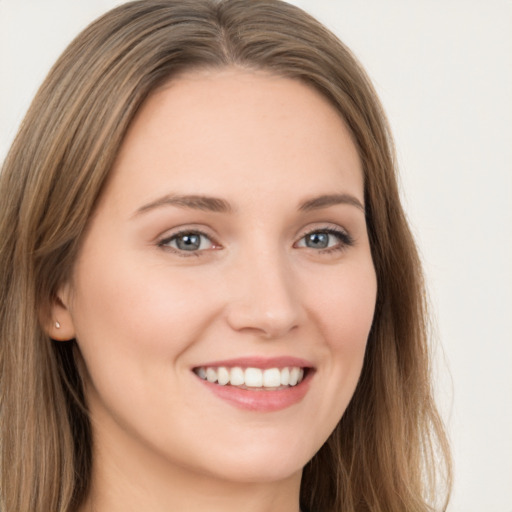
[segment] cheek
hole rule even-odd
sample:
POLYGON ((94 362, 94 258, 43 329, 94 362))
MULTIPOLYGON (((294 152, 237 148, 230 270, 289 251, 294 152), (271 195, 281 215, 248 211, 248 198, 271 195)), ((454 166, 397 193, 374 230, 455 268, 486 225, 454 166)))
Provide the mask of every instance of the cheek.
POLYGON ((372 323, 376 302, 377 288, 375 272, 371 261, 363 262, 345 266, 327 280, 322 288, 318 287, 313 299, 316 317, 323 330, 330 346, 331 350, 357 354, 364 350, 372 323))
POLYGON ((99 265, 89 258, 87 267, 77 267, 76 280, 76 293, 73 303, 74 318, 78 344, 84 360, 89 404, 92 410, 105 419, 104 411, 109 411, 120 424, 132 423, 137 424, 138 420, 131 415, 135 403, 144 409, 149 420, 140 429, 149 429, 153 417, 155 426, 172 419, 160 417, 164 405, 170 412, 180 397, 154 391, 179 389, 183 365, 181 356, 200 336, 202 331, 209 322, 215 307, 213 297, 205 298, 196 280, 188 279, 184 273, 180 273, 181 279, 164 267, 136 265, 119 257, 114 265, 99 265))
POLYGON ((112 365, 130 364, 141 366, 147 360, 164 359, 171 363, 173 359, 200 335, 216 315, 218 297, 195 272, 174 271, 162 264, 150 265, 138 264, 119 255, 111 260, 116 264, 100 264, 105 258, 89 258, 87 266, 78 266, 76 276, 76 295, 73 302, 74 321, 77 334, 77 340, 86 360, 91 364, 112 365), (98 350, 101 357, 95 357, 98 350))
POLYGON ((320 370, 315 377, 322 397, 315 397, 314 412, 312 416, 314 420, 310 427, 311 431, 318 430, 317 449, 330 435, 342 417, 353 395, 359 380, 364 359, 369 332, 372 324, 377 291, 376 278, 372 262, 368 260, 338 266, 334 271, 329 270, 330 276, 319 276, 318 285, 310 295, 309 306, 310 317, 314 319, 313 323, 320 331, 320 343, 317 347, 322 353, 320 370))
POLYGON ((343 414, 355 390, 362 369, 368 337, 372 324, 375 307, 377 288, 375 272, 371 260, 360 260, 360 262, 345 265, 325 284, 324 293, 316 293, 316 323, 321 327, 327 364, 327 370, 322 385, 325 390, 325 396, 331 397, 330 416, 326 421, 333 429, 343 414))

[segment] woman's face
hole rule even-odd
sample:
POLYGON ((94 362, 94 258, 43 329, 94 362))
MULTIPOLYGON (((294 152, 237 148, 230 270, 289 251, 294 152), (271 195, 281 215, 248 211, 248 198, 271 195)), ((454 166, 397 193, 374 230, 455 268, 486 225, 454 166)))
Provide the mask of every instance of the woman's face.
POLYGON ((353 393, 360 374, 376 298, 376 279, 366 230, 362 170, 356 149, 338 112, 318 93, 298 81, 264 74, 230 69, 189 73, 179 77, 149 98, 132 124, 118 156, 109 181, 85 235, 71 281, 59 293, 66 310, 55 308, 63 328, 72 329, 83 357, 87 401, 90 409, 96 449, 104 460, 133 456, 184 472, 234 481, 270 481, 297 475, 337 425, 353 393))

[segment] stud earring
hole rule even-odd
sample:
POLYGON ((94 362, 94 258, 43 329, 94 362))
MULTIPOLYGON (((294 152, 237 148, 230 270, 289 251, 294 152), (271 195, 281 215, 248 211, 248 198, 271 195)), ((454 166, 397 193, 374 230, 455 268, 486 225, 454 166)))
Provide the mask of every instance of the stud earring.
POLYGON ((58 329, 60 329, 61 325, 57 320, 55 323, 55 327, 58 329))

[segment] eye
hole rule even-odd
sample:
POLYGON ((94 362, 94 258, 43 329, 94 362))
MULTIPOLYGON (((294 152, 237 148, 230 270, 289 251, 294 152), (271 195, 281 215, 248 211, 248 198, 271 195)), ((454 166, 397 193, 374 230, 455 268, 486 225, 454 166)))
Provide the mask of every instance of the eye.
POLYGON ((312 231, 303 236, 296 244, 296 247, 315 249, 322 251, 328 251, 340 250, 352 245, 353 245, 353 241, 350 235, 344 231, 331 228, 325 228, 312 231))
POLYGON ((208 235, 199 231, 182 231, 160 241, 158 245, 161 247, 171 249, 177 252, 185 252, 192 253, 210 249, 219 248, 211 239, 208 235))

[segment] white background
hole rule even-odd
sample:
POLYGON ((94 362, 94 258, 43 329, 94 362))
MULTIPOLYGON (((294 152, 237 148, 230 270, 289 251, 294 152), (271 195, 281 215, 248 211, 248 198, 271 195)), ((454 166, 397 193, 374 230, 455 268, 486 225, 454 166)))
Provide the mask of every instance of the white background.
MULTIPOLYGON (((372 77, 388 114, 395 135, 401 172, 404 202, 423 257, 437 327, 438 349, 437 385, 440 404, 449 429, 455 457, 455 489, 449 512, 512 512, 512 112, 512 2, 508 0, 297 0, 293 1, 320 19, 352 48, 372 77)), ((0 0, 0 161, 4 156, 27 106, 48 69, 66 45, 88 22, 120 1, 109 0, 0 0)))

